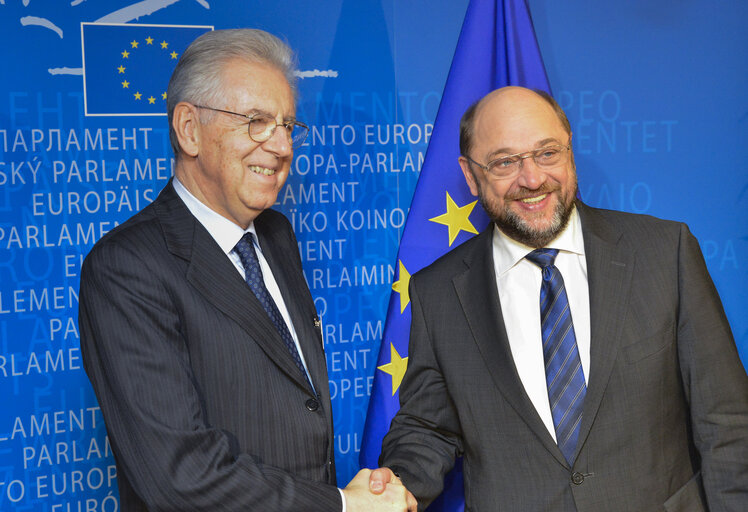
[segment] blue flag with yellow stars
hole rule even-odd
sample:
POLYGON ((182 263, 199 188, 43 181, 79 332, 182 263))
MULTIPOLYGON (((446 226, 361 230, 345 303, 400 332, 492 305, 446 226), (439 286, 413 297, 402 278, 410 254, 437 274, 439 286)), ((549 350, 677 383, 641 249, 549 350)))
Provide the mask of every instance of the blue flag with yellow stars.
POLYGON ((179 58, 192 41, 213 28, 208 26, 194 26, 81 23, 81 38, 83 65, 85 116, 121 116, 166 115, 166 92, 169 80, 179 58))
MULTIPOLYGON (((459 151, 459 123, 462 115, 469 106, 494 89, 509 85, 517 85, 550 91, 526 0, 471 0, 468 6, 425 158, 402 236, 397 263, 398 274, 391 296, 365 425, 360 457, 361 467, 377 468, 382 439, 399 407, 398 389, 408 366, 408 344, 411 315, 409 304, 408 287, 410 276, 487 226, 488 218, 468 189, 458 163, 459 151)), ((428 509, 434 511, 463 511, 464 505, 461 465, 460 461, 445 481, 445 492, 428 509)))

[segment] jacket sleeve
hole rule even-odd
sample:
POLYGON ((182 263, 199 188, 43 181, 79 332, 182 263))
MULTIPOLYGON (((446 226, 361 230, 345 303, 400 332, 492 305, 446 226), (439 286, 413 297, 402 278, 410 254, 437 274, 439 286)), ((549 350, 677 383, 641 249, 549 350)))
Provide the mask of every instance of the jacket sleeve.
POLYGON ((455 458, 463 452, 458 416, 434 352, 428 324, 416 288, 416 278, 410 283, 410 295, 412 314, 407 370, 399 389, 401 408, 393 419, 390 429, 383 441, 380 465, 388 467, 398 474, 406 488, 417 498, 419 511, 425 509, 443 490, 445 476, 454 466, 455 458))
POLYGON ((249 454, 239 452, 231 434, 210 426, 206 417, 201 394, 196 386, 186 340, 180 331, 183 310, 154 263, 119 238, 96 246, 84 263, 81 280, 79 322, 84 365, 99 401, 119 470, 149 511, 202 511, 303 510, 336 511, 342 509, 341 496, 336 486, 301 479, 284 470, 264 464, 249 454))
POLYGON ((748 377, 740 361, 734 340, 717 291, 709 275, 697 241, 686 226, 682 224, 680 236, 679 259, 679 306, 677 326, 678 351, 684 388, 690 407, 694 443, 700 456, 703 483, 709 508, 713 511, 743 511, 748 503, 748 377))

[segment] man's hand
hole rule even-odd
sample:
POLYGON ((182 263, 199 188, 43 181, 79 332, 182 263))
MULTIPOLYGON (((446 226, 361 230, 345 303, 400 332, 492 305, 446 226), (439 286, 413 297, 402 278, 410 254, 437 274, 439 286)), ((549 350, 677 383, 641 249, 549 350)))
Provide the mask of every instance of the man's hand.
MULTIPOLYGON (((388 485, 402 485, 401 480, 396 476, 392 470, 386 467, 381 467, 371 472, 369 480, 369 488, 372 493, 379 494, 383 492, 388 485)), ((406 488, 406 500, 408 508, 408 512, 416 512, 417 508, 417 502, 414 496, 406 488)))
POLYGON ((377 476, 374 484, 376 491, 372 486, 371 476, 373 472, 368 469, 362 469, 343 490, 346 501, 347 512, 372 512, 381 511, 416 512, 417 507, 415 498, 405 488, 396 476, 388 468, 377 469, 377 476))

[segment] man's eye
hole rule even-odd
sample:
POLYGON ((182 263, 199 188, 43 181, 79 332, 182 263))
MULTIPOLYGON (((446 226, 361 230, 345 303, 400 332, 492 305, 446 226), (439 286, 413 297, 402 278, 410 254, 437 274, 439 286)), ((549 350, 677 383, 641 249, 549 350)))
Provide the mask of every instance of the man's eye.
POLYGON ((559 152, 559 150, 555 148, 547 148, 542 150, 539 156, 539 157, 545 159, 550 159, 556 156, 559 152))
POLYGON ((253 129, 262 130, 264 130, 270 123, 269 119, 264 117, 256 117, 250 121, 250 123, 253 129))
POLYGON ((497 168, 502 169, 510 167, 515 163, 516 159, 514 158, 503 158, 505 159, 496 160, 493 165, 497 168))

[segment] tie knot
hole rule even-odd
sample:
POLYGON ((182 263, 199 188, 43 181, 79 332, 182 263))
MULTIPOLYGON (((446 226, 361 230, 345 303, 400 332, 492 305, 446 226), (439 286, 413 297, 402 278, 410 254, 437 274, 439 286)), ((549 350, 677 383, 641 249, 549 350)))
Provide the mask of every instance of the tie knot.
POLYGON ((234 249, 239 256, 246 270, 251 264, 257 265, 257 256, 254 247, 255 235, 251 232, 246 232, 243 236, 237 243, 234 248, 234 249))
POLYGON ((558 253, 558 249, 554 249, 540 248, 542 249, 537 249, 526 255, 526 258, 533 263, 542 268, 548 267, 554 264, 555 259, 558 253))
POLYGON ((253 245, 255 242, 255 234, 250 231, 246 232, 245 232, 241 239, 237 243, 236 248, 240 247, 240 245, 248 244, 253 245))

